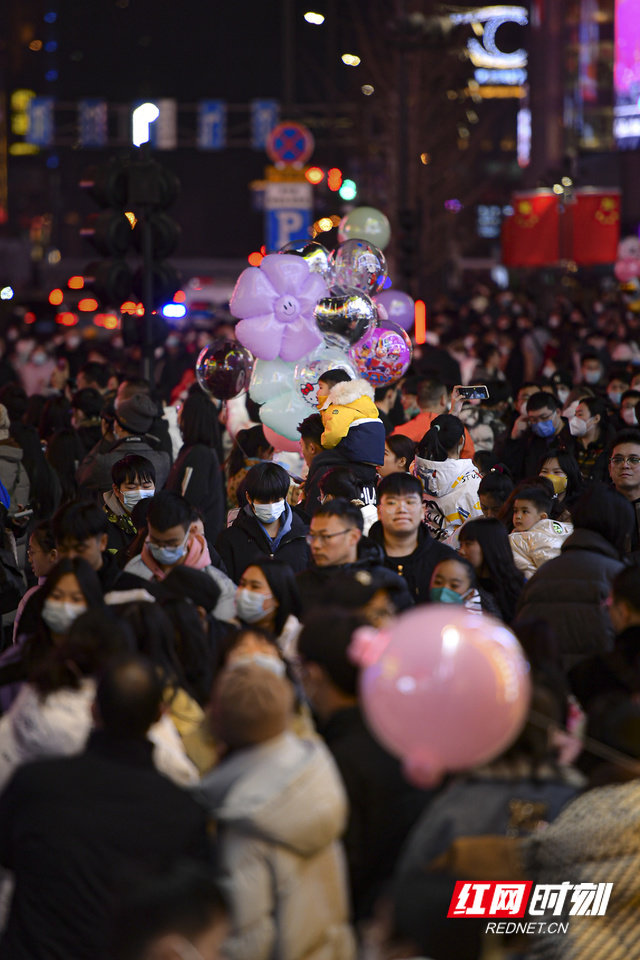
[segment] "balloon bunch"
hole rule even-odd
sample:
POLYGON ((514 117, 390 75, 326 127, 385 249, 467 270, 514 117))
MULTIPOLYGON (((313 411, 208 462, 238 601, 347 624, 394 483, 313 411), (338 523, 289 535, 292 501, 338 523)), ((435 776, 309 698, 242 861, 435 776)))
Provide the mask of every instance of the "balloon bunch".
POLYGON ((406 332, 413 320, 413 301, 404 293, 382 289, 387 281, 387 265, 382 249, 388 242, 390 234, 387 217, 373 208, 358 208, 342 219, 339 229, 340 244, 332 253, 317 241, 291 242, 278 253, 265 256, 258 267, 247 267, 238 278, 230 304, 231 313, 239 319, 236 329, 238 344, 217 340, 202 351, 195 370, 202 388, 219 399, 229 399, 248 388, 250 398, 260 406, 260 417, 265 427, 287 441, 298 441, 297 424, 316 410, 318 380, 323 372, 340 367, 354 377, 366 377, 375 387, 399 379, 411 363, 411 344, 406 332))

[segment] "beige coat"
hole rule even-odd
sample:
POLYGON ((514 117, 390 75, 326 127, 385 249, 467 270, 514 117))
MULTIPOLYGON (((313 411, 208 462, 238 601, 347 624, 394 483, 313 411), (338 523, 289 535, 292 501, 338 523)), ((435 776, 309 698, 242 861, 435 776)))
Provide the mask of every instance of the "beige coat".
POLYGON ((562 545, 567 538, 573 531, 573 525, 549 519, 540 519, 529 531, 519 532, 515 531, 510 534, 510 541, 515 563, 526 579, 530 578, 542 564, 551 559, 559 556, 562 545))
POLYGON ((304 741, 288 732, 266 743, 234 753, 203 779, 198 795, 217 822, 219 876, 230 898, 232 931, 223 951, 230 960, 353 960, 355 953, 353 934, 349 926, 345 861, 339 840, 346 822, 347 802, 339 774, 325 746, 318 741, 304 741))

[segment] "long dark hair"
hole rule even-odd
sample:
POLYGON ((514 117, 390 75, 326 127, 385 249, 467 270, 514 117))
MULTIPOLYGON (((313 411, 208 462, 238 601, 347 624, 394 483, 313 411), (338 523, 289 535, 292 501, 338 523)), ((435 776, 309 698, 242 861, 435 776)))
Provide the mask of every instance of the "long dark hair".
POLYGON ((77 466, 84 456, 85 452, 81 442, 75 430, 69 426, 55 432, 50 438, 45 455, 47 461, 55 471, 60 482, 62 493, 61 505, 73 500, 79 495, 75 477, 77 466))
POLYGON ((441 414, 432 421, 431 426, 418 445, 417 453, 419 457, 433 461, 442 462, 449 459, 449 453, 457 446, 464 435, 464 425, 458 418, 450 414, 441 414))
POLYGON ((612 441, 615 431, 609 420, 606 402, 598 397, 583 397, 580 401, 589 411, 591 417, 599 415, 600 419, 598 426, 598 443, 606 447, 612 441))
POLYGON ((569 505, 576 501, 582 493, 585 485, 579 465, 573 454, 563 447, 550 447, 540 461, 538 467, 538 475, 548 460, 556 458, 559 465, 567 477, 567 486, 564 501, 565 504, 569 505))
POLYGON ((257 425, 252 427, 238 431, 231 451, 227 460, 227 468, 228 476, 232 477, 245 467, 247 459, 259 459, 261 455, 265 453, 272 448, 265 436, 262 425, 257 425))
POLYGON ((524 576, 515 565, 507 531, 498 519, 485 517, 468 521, 459 529, 459 542, 475 541, 480 545, 491 586, 491 591, 497 603, 504 621, 509 624, 515 617, 516 605, 525 582, 524 576))
POLYGON ((180 427, 185 447, 190 447, 197 444, 201 444, 217 450, 220 445, 220 430, 217 410, 209 398, 201 389, 188 395, 183 405, 180 417, 180 427))
POLYGON ((408 472, 415 456, 416 446, 415 442, 410 438, 402 434, 398 434, 386 437, 385 442, 397 460, 405 459, 405 464, 404 472, 408 472))
POLYGON ((274 628, 276 637, 280 635, 290 614, 300 619, 301 611, 301 603, 296 578, 289 565, 276 559, 260 559, 248 564, 247 568, 256 567, 261 570, 278 605, 275 616, 274 628))

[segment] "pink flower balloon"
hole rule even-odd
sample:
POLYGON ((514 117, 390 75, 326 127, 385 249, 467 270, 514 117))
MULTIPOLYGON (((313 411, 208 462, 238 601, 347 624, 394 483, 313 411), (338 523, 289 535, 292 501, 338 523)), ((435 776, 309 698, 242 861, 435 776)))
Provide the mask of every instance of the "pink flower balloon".
POLYGON ((370 637, 356 638, 350 650, 352 658, 363 666, 360 681, 360 692, 366 719, 374 734, 386 748, 403 759, 405 770, 414 781, 424 784, 435 783, 445 771, 458 771, 486 762, 500 754, 516 739, 526 720, 530 696, 529 666, 513 633, 502 623, 489 616, 468 611, 462 605, 434 604, 415 608, 399 616, 388 629, 387 642, 373 659, 370 637))
POLYGON ((273 254, 265 257, 259 267, 247 267, 239 277, 230 302, 231 313, 241 319, 236 328, 236 336, 240 343, 261 359, 272 360, 279 357, 286 361, 294 361, 308 353, 322 341, 313 316, 317 301, 328 294, 327 284, 319 274, 311 272, 306 260, 292 254, 273 254))

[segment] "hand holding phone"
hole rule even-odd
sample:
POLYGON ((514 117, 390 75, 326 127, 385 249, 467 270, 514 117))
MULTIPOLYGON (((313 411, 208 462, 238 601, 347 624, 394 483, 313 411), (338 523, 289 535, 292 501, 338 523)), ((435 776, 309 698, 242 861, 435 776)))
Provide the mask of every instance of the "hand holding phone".
POLYGON ((461 397, 465 400, 484 400, 489 398, 489 392, 486 385, 471 385, 467 386, 459 386, 456 388, 460 397, 461 397))

